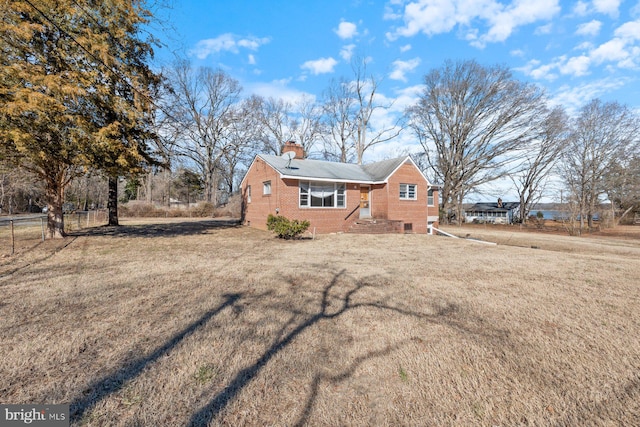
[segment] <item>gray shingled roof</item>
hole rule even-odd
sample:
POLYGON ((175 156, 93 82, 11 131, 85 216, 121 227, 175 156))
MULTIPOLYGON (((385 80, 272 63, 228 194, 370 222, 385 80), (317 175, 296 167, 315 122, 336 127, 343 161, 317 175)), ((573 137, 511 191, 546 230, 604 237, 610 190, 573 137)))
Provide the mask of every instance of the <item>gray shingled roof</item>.
POLYGON ((319 160, 301 159, 294 159, 290 161, 279 156, 261 154, 257 155, 284 176, 297 178, 340 181, 373 183, 385 181, 389 176, 394 171, 407 160, 407 157, 385 160, 365 165, 333 162, 319 160))
POLYGON ((468 212, 474 211, 491 212, 502 212, 515 209, 521 204, 518 202, 503 202, 503 207, 499 208, 496 202, 481 202, 475 204, 469 207, 464 210, 468 212))

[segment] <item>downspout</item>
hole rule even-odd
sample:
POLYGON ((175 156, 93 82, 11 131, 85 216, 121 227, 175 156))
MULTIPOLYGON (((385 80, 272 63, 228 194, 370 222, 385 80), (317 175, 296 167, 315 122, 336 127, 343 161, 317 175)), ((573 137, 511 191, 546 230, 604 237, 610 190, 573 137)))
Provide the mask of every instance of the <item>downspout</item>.
POLYGON ((427 234, 429 235, 433 234, 431 232, 431 227, 429 223, 429 191, 430 187, 428 184, 427 189, 427 205, 426 209, 427 217, 427 234))

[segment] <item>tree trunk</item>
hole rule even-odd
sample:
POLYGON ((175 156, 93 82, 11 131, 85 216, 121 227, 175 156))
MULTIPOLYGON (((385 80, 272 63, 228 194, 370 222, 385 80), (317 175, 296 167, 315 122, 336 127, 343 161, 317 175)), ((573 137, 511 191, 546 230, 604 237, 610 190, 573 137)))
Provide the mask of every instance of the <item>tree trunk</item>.
POLYGON ((152 182, 153 174, 150 170, 147 175, 147 182, 146 199, 149 204, 153 203, 152 186, 152 182))
POLYGON ((520 195, 519 216, 520 222, 520 228, 522 228, 527 222, 525 205, 526 203, 524 193, 524 189, 523 191, 520 195))
POLYGON ((54 176, 46 180, 46 184, 45 195, 47 203, 47 228, 49 238, 63 238, 67 235, 64 230, 64 216, 63 212, 64 192, 64 188, 61 180, 54 176))
POLYGON ((119 226, 118 217, 118 211, 117 207, 118 197, 118 177, 109 176, 108 181, 108 200, 107 204, 108 214, 108 226, 119 226))

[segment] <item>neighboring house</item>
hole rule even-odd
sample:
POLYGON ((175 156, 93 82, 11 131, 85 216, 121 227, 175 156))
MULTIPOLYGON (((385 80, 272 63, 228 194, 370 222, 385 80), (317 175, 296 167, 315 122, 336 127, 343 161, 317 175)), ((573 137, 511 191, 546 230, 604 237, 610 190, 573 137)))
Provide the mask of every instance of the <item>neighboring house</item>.
POLYGON ((475 204, 465 209, 465 222, 475 222, 512 224, 518 215, 520 203, 518 202, 503 202, 499 198, 497 203, 484 202, 475 204))
POLYGON ((304 152, 300 145, 288 142, 283 150, 283 156, 256 155, 241 183, 243 198, 243 223, 254 227, 266 230, 267 215, 282 215, 290 219, 309 220, 311 224, 310 229, 318 233, 347 232, 357 221, 392 222, 396 225, 395 232, 426 233, 428 223, 437 228, 438 214, 438 196, 437 187, 430 184, 409 156, 362 165, 304 159, 304 152))

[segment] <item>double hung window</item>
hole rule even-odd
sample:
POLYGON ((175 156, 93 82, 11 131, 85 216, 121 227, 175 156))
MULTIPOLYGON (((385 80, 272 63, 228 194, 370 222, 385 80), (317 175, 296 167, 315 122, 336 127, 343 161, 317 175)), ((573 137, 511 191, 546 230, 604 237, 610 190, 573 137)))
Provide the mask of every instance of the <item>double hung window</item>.
POLYGON ((417 197, 417 185, 415 184, 400 184, 400 194, 399 198, 401 199, 408 200, 415 200, 417 197))

